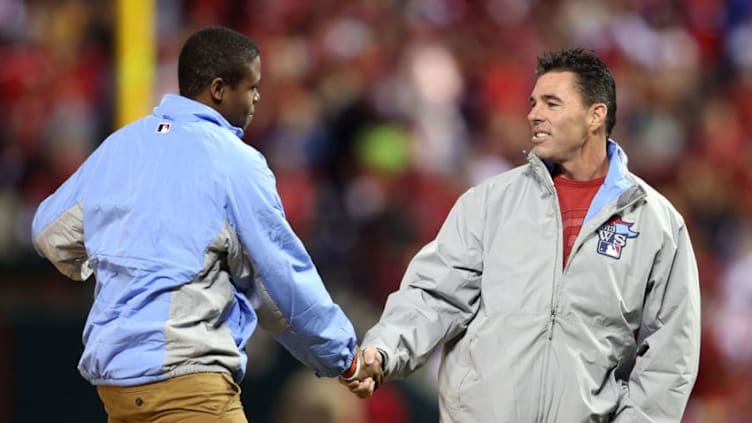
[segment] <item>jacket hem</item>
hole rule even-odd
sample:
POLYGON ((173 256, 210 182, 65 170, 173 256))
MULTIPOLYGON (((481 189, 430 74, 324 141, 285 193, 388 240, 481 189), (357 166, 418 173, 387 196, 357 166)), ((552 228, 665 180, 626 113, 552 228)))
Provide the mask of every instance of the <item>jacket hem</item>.
POLYGON ((217 365, 184 365, 176 368, 168 372, 155 375, 130 378, 117 379, 103 378, 87 378, 91 384, 97 386, 101 385, 106 386, 133 386, 146 384, 163 381, 172 378, 185 375, 199 373, 224 373, 232 376, 232 374, 227 368, 217 365))

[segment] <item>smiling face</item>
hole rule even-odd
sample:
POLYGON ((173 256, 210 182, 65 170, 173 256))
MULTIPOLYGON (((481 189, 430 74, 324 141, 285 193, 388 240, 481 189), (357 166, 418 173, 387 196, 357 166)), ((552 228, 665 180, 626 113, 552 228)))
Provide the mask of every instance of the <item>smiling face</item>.
POLYGON ((592 177, 601 173, 606 165, 605 156, 606 145, 605 122, 608 107, 602 103, 596 103, 589 106, 585 105, 577 84, 575 74, 569 71, 550 71, 539 76, 530 98, 531 109, 528 115, 532 136, 533 152, 541 158, 557 164, 566 176, 576 179, 592 177))
POLYGON ((220 78, 216 78, 212 82, 212 95, 214 99, 215 109, 233 125, 245 130, 250 123, 255 113, 255 105, 260 99, 260 94, 258 89, 261 78, 261 65, 260 56, 256 56, 248 65, 248 72, 241 80, 234 84, 227 84, 220 78))
POLYGON ((542 159, 562 164, 574 159, 587 141, 589 136, 588 114, 589 108, 584 105, 580 94, 575 83, 575 75, 571 72, 566 71, 562 72, 556 71, 543 74, 538 79, 530 97, 530 103, 531 109, 528 115, 528 120, 531 126, 533 150, 542 159))

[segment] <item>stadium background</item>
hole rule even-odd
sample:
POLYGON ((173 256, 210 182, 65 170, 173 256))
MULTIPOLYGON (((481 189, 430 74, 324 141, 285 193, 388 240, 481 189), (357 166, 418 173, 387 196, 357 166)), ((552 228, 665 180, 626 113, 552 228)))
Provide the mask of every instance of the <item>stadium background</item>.
MULTIPOLYGON (((522 162, 529 135, 526 118, 536 56, 545 50, 576 45, 596 50, 612 67, 617 81, 618 115, 614 136, 629 153, 631 168, 668 196, 687 219, 699 262, 703 300, 703 335, 701 371, 684 419, 685 423, 752 422, 752 19, 752 0, 559 0, 317 0, 132 0, 0 0, 0 422, 104 421, 104 412, 93 388, 80 378, 75 368, 81 348, 80 335, 94 286, 67 281, 33 253, 28 234, 35 207, 117 126, 149 111, 164 93, 177 91, 176 64, 180 44, 193 29, 210 24, 224 24, 254 37, 261 48, 263 65, 262 100, 245 140, 265 153, 276 176, 289 219, 313 256, 328 288, 354 320, 360 334, 376 320, 387 293, 396 288, 409 257, 433 236, 455 198, 470 185, 522 162)), ((368 402, 356 401, 336 383, 315 380, 262 332, 251 341, 248 376, 243 384, 243 399, 251 422, 437 422, 434 386, 435 361, 406 382, 389 385, 368 402)))

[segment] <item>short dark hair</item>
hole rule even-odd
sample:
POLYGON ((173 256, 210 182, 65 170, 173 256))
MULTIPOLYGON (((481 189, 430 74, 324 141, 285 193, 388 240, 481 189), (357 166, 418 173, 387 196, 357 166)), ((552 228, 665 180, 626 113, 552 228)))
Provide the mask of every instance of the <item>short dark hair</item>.
POLYGON ((536 75, 540 76, 546 73, 554 71, 568 71, 574 73, 578 89, 586 106, 590 106, 596 103, 603 103, 607 105, 606 134, 609 138, 616 121, 616 91, 614 78, 608 66, 592 51, 587 51, 581 48, 572 48, 546 53, 538 58, 538 63, 536 69, 536 75))
POLYGON ((181 50, 178 61, 178 80, 180 95, 190 98, 196 98, 211 82, 215 77, 220 77, 231 86, 241 81, 248 73, 248 66, 260 53, 254 41, 245 35, 228 28, 217 26, 203 28, 193 33, 185 42, 181 50))

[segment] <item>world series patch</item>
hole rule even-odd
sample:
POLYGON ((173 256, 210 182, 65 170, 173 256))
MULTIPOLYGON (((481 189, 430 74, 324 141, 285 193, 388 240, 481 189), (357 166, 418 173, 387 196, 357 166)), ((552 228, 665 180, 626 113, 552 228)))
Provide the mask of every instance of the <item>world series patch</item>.
POLYGON ((631 230, 632 223, 623 221, 620 216, 613 216, 610 220, 598 229, 599 240, 597 246, 597 253, 616 259, 620 259, 623 250, 626 246, 628 239, 637 237, 640 233, 631 230))

